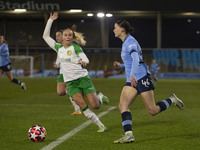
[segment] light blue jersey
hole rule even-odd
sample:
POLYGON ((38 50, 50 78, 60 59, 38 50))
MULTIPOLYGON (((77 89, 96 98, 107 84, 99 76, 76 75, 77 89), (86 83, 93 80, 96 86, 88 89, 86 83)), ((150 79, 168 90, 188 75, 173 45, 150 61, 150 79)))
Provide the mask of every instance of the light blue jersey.
POLYGON ((9 51, 8 47, 4 42, 1 46, 0 44, 0 67, 4 66, 11 62, 9 58, 9 51))
POLYGON ((155 64, 151 64, 150 68, 151 72, 151 73, 155 74, 159 72, 158 71, 160 68, 158 64, 157 63, 155 64))
POLYGON ((120 67, 125 67, 126 78, 126 82, 130 82, 130 78, 131 76, 135 76, 136 80, 138 80, 150 73, 149 69, 148 71, 148 67, 143 61, 142 52, 141 48, 139 44, 135 38, 129 34, 128 34, 124 41, 122 45, 121 57, 124 63, 125 64, 120 65, 120 67))

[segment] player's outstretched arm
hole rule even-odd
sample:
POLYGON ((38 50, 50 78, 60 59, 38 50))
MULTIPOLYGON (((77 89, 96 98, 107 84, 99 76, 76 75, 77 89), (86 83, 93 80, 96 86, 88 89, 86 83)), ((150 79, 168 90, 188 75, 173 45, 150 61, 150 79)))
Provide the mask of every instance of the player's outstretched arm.
POLYGON ((50 17, 48 20, 43 34, 43 38, 48 45, 53 49, 55 50, 54 46, 56 42, 55 41, 55 40, 50 37, 50 32, 53 21, 57 19, 58 17, 58 13, 56 12, 52 14, 51 12, 50 17))
POLYGON ((57 19, 58 17, 58 12, 53 12, 55 13, 50 13, 50 19, 54 20, 53 21, 57 19))

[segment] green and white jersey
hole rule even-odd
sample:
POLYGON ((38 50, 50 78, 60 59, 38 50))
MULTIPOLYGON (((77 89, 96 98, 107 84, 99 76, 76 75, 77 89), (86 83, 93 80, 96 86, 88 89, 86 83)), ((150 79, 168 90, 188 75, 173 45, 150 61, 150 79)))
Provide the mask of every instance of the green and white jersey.
POLYGON ((73 44, 72 45, 68 47, 64 47, 63 45, 56 43, 55 44, 54 48, 56 49, 58 57, 60 64, 60 72, 63 74, 64 82, 72 81, 85 76, 89 74, 88 73, 87 69, 83 68, 82 68, 81 64, 78 64, 78 62, 82 60, 80 56, 81 53, 83 53, 83 51, 79 45, 73 44))
POLYGON ((52 19, 48 19, 43 35, 43 38, 48 45, 54 50, 56 51, 58 56, 57 57, 60 64, 60 74, 63 74, 64 82, 72 81, 85 76, 88 75, 88 71, 84 68, 82 68, 81 64, 79 64, 77 63, 81 60, 85 62, 89 63, 89 61, 87 57, 79 45, 73 44, 72 45, 68 47, 64 47, 64 46, 60 44, 55 42, 55 40, 50 37, 50 31, 53 21, 52 19))

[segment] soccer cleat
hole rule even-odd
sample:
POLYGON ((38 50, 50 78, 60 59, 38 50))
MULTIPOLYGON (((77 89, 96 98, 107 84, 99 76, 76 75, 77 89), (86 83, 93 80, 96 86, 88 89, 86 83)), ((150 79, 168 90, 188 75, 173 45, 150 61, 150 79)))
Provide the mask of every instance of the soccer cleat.
POLYGON ((183 110, 184 108, 184 103, 174 94, 173 94, 168 98, 171 99, 173 104, 177 106, 178 108, 183 110))
POLYGON ((25 83, 21 83, 21 86, 24 91, 26 91, 26 88, 25 83))
POLYGON ((102 99, 103 103, 107 105, 109 102, 109 101, 108 97, 107 97, 100 92, 98 92, 98 95, 102 95, 102 99))
POLYGON ((98 128, 100 129, 96 132, 103 132, 107 131, 107 128, 105 126, 102 126, 98 128))
POLYGON ((123 136, 123 137, 119 139, 114 141, 115 144, 122 143, 131 143, 135 141, 135 140, 134 136, 125 136, 127 135, 123 136))
POLYGON ((74 112, 70 114, 72 115, 82 115, 82 112, 80 111, 74 111, 74 112))

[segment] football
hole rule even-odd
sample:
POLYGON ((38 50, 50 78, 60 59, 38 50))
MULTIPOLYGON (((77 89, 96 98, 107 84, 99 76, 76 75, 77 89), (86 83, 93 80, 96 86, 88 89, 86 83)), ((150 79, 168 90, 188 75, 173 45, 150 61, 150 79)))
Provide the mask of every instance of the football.
POLYGON ((46 136, 46 130, 43 126, 39 125, 35 125, 31 127, 28 131, 28 136, 31 141, 36 142, 40 142, 44 141, 44 140, 46 136))

